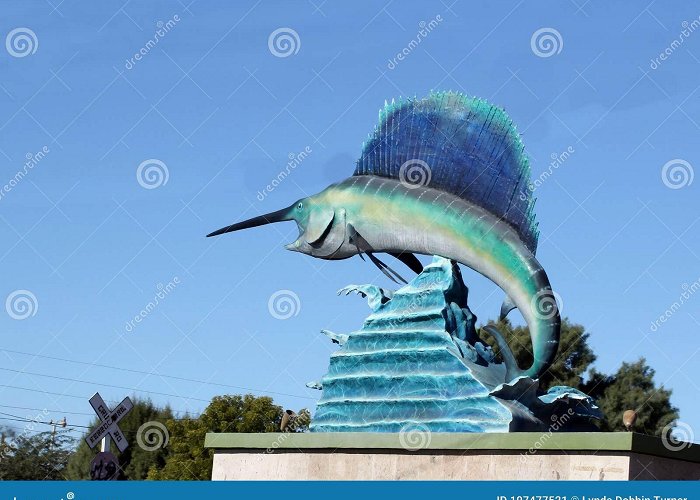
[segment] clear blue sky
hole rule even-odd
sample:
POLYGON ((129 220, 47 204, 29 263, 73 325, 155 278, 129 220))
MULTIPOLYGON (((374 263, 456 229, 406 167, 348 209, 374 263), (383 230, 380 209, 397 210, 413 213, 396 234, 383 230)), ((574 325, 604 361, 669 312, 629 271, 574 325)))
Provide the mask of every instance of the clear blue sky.
MULTIPOLYGON (((351 174, 363 140, 372 129, 385 99, 451 89, 482 97, 505 107, 520 128, 536 177, 548 169, 552 154, 574 151, 537 189, 541 235, 538 255, 562 299, 564 314, 589 330, 599 370, 608 372, 643 355, 656 370, 657 381, 672 389, 683 422, 698 429, 700 292, 690 297, 654 332, 651 326, 700 276, 699 181, 662 179, 662 171, 690 174, 700 160, 700 33, 681 25, 698 19, 698 9, 684 2, 621 5, 580 0, 535 2, 349 2, 342 6, 332 2, 101 2, 51 0, 6 4, 0 24, 1 43, 14 28, 31 28, 30 48, 0 46, 0 185, 7 185, 23 167, 26 155, 47 148, 44 158, 0 198, 2 301, 18 290, 28 290, 37 298, 30 316, 20 321, 0 308, 0 348, 106 365, 281 393, 275 400, 288 407, 312 406, 319 394, 303 385, 324 375, 333 347, 319 330, 349 331, 358 328, 369 310, 359 297, 336 297, 336 290, 350 283, 390 283, 360 258, 328 263, 282 249, 297 236, 293 223, 210 239, 203 235, 230 222, 282 207, 351 174), (270 315, 268 301, 277 290, 292 290, 300 300, 299 313, 283 321, 270 315), (145 190, 137 180, 138 165, 155 158, 167 166, 167 183, 145 190), (287 57, 275 57, 267 43, 271 32, 288 27, 299 35, 287 57), (281 184, 260 201, 257 194, 285 167, 289 153, 312 152, 281 184), (155 309, 129 331, 128 324, 165 284, 179 280, 155 309), (420 25, 439 17, 436 27, 396 65, 388 63, 417 36, 420 25), (179 21, 138 61, 127 63, 152 38, 157 27, 178 15, 179 21), (543 28, 555 36, 553 47, 532 45, 533 34, 543 28), (669 47, 667 60, 650 63, 669 47)), ((94 382, 90 384, 8 371, 0 372, 0 383, 34 390, 0 387, 0 411, 24 416, 37 414, 14 406, 54 410, 47 417, 85 426, 91 417, 87 399, 97 390, 110 401, 135 393, 97 383, 151 391, 153 400, 198 414, 212 396, 237 390, 1 351, 1 368, 94 382)), ((472 310, 482 319, 495 318, 503 295, 486 279, 467 272, 472 310)))

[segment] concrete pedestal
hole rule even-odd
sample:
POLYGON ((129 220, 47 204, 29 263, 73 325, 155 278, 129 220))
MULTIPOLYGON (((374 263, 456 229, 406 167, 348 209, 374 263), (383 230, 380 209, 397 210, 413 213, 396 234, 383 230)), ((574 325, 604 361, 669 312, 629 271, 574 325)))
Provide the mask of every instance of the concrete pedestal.
POLYGON ((413 433, 321 433, 283 434, 270 433, 266 434, 206 434, 205 447, 215 449, 212 480, 394 480, 399 479, 432 480, 700 480, 700 445, 674 445, 674 450, 668 449, 660 439, 632 433, 511 433, 507 434, 413 433))

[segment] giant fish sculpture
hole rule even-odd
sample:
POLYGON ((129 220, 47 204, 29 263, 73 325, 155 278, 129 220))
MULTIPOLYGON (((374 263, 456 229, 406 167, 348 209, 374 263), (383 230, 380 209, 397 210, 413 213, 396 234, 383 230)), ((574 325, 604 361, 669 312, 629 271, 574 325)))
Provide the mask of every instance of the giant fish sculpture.
POLYGON ((503 336, 492 325, 483 328, 497 340, 505 364, 507 381, 522 375, 537 378, 550 366, 557 352, 560 333, 560 317, 547 274, 535 257, 538 235, 534 212, 529 163, 518 133, 505 111, 482 100, 451 92, 439 92, 422 99, 410 99, 388 104, 380 111, 378 126, 364 145, 353 176, 283 209, 224 227, 208 235, 212 236, 281 221, 296 221, 300 237, 285 248, 323 259, 337 260, 365 254, 390 278, 404 280, 374 254, 385 253, 396 257, 418 273, 423 268, 414 254, 437 255, 452 259, 480 273, 492 281, 506 293, 501 319, 516 306, 528 325, 533 347, 533 363, 527 370, 520 369, 503 336))

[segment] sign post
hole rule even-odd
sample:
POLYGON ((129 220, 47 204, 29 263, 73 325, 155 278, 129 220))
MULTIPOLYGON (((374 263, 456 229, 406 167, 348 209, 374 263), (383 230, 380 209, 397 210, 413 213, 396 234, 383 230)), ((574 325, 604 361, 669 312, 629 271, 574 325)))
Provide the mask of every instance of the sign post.
POLYGON ((91 462, 90 476, 94 480, 104 480, 117 479, 118 463, 116 458, 110 451, 110 440, 112 440, 121 453, 128 447, 128 443, 118 424, 134 407, 128 396, 111 411, 100 395, 96 393, 89 401, 100 420, 99 425, 84 439, 90 448, 94 449, 97 444, 101 442, 101 450, 91 462))

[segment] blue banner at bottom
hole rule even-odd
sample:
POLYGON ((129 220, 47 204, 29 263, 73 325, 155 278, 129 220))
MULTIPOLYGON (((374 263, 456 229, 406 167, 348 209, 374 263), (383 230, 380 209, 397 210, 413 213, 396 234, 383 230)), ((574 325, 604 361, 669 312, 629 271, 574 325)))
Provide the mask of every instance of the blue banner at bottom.
POLYGON ((541 481, 505 482, 493 481, 437 482, 414 481, 396 482, 329 482, 325 481, 309 482, 302 481, 292 482, 149 482, 133 481, 113 482, 47 481, 43 482, 25 481, 0 482, 0 500, 125 500, 162 498, 187 500, 218 497, 251 498, 255 499, 270 495, 291 498, 298 494, 304 500, 316 499, 333 500, 346 498, 356 500, 361 495, 363 500, 370 498, 391 498, 431 500, 437 495, 450 494, 472 500, 700 500, 700 483, 693 481, 643 481, 635 482, 541 481))

